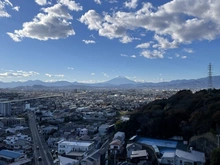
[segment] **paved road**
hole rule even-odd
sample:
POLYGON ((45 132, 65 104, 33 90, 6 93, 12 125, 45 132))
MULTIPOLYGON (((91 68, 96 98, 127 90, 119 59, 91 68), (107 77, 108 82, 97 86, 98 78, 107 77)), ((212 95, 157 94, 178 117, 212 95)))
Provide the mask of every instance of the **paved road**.
POLYGON ((38 129, 36 123, 35 116, 33 112, 28 112, 29 125, 32 133, 32 139, 34 143, 33 148, 33 153, 34 161, 36 165, 53 165, 53 159, 51 155, 47 145, 44 139, 40 135, 38 131, 38 129), (42 160, 38 160, 39 158, 40 156, 42 160))

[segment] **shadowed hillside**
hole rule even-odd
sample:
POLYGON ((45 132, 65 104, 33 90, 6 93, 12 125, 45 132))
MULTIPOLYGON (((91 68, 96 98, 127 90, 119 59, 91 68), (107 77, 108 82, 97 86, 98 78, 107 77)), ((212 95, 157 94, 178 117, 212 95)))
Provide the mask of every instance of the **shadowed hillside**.
POLYGON ((118 123, 117 128, 121 130, 126 132, 128 137, 132 136, 139 129, 138 133, 143 136, 162 138, 169 138, 175 135, 180 135, 187 139, 194 135, 199 135, 211 131, 214 133, 219 133, 220 121, 220 90, 212 90, 211 92, 204 90, 193 93, 189 90, 183 90, 167 99, 157 100, 150 103, 146 105, 132 115, 130 121, 123 123, 118 123))

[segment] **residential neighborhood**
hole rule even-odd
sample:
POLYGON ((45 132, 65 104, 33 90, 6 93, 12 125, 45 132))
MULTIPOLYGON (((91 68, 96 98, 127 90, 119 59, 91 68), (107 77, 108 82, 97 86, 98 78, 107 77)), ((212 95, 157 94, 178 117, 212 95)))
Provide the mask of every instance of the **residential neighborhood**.
POLYGON ((92 91, 80 90, 73 91, 35 91, 19 92, 1 91, 0 96, 1 113, 0 122, 1 143, 0 144, 0 164, 48 164, 71 165, 123 165, 127 164, 150 165, 195 165, 205 165, 206 162, 204 153, 188 148, 188 142, 181 139, 156 139, 145 137, 141 137, 136 134, 132 137, 126 137, 126 132, 116 131, 116 121, 125 122, 129 121, 129 114, 148 102, 159 99, 168 97, 174 94, 175 91, 166 92, 160 91, 126 90, 119 90, 115 91, 109 90, 97 90, 92 91), (40 98, 41 95, 49 97, 40 98), (34 99, 27 99, 30 97, 34 99))

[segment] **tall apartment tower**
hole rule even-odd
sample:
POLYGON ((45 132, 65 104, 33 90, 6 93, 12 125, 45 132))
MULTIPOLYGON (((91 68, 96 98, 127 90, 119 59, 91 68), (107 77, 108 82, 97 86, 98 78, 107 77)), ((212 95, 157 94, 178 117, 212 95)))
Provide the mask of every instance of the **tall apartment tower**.
POLYGON ((0 115, 3 116, 11 116, 11 103, 9 102, 0 102, 0 115))

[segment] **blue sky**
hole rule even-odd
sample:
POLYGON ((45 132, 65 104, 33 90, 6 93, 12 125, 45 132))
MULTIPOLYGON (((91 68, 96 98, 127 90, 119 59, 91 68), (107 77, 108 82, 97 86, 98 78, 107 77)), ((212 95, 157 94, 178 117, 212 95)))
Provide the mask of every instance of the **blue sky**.
POLYGON ((132 80, 143 82, 158 82, 175 80, 180 79, 194 79, 208 76, 208 64, 212 62, 213 68, 213 75, 219 75, 220 71, 219 62, 220 42, 219 38, 220 34, 220 0, 201 0, 197 1, 187 0, 152 0, 148 1, 144 0, 37 0, 0 0, 0 69, 0 81, 4 82, 33 80, 52 81, 66 80, 72 82, 76 81, 90 83, 101 82, 109 80, 118 76, 124 76, 132 80))

